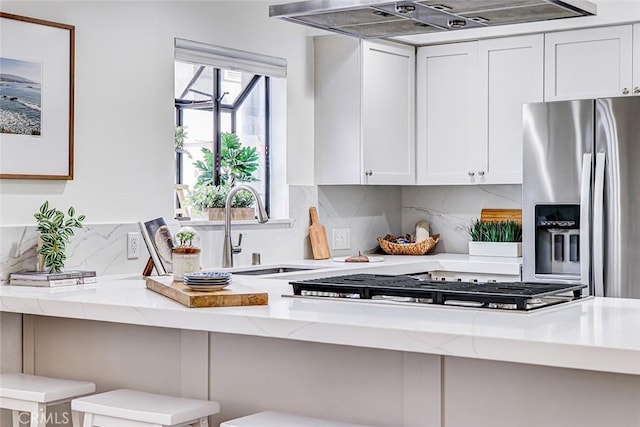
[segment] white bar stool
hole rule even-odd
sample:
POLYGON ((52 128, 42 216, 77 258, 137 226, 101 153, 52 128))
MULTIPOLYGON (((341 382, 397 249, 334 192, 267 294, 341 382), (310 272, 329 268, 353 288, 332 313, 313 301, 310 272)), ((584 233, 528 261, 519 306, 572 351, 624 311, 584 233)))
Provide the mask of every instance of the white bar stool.
MULTIPOLYGON (((22 419, 21 414, 30 413, 30 427, 46 427, 47 416, 47 407, 70 402, 74 398, 95 392, 95 384, 91 382, 61 379, 18 373, 2 373, 0 377, 0 408, 12 410, 13 427, 20 427, 20 421, 27 421, 22 419)), ((79 417, 73 416, 73 427, 80 427, 79 417)))
POLYGON ((219 404, 213 401, 182 398, 125 389, 120 389, 112 391, 96 394, 72 400, 71 405, 74 412, 84 413, 84 427, 91 427, 95 426, 106 427, 174 427, 183 426, 208 427, 208 416, 219 413, 219 404))
POLYGON ((326 420, 275 411, 265 411, 235 419, 223 422, 219 427, 368 427, 363 425, 326 420))

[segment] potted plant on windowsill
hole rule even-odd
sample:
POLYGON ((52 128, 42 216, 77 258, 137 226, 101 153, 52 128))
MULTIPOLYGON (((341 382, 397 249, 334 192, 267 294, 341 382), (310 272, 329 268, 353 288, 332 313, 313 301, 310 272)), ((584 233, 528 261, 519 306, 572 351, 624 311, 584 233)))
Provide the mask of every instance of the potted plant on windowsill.
MULTIPOLYGON (((202 148, 203 158, 193 163, 199 173, 194 188, 187 197, 187 202, 195 211, 203 214, 207 220, 221 221, 225 219, 225 202, 230 189, 239 183, 256 182, 257 178, 253 176, 259 166, 259 156, 256 147, 243 147, 237 135, 233 133, 221 133, 220 169, 219 185, 214 185, 214 154, 209 148, 202 148)), ((255 219, 254 199, 252 194, 248 191, 242 190, 233 195, 231 215, 232 220, 251 220, 255 219)))
MULTIPOLYGON (((225 203, 230 187, 225 185, 220 185, 216 186, 210 185, 202 185, 189 192, 187 198, 187 202, 197 211, 202 213, 206 219, 214 221, 221 221, 225 219, 225 203)), ((254 201, 253 195, 249 191, 241 190, 236 193, 232 199, 231 212, 231 216, 232 220, 253 220, 255 216, 254 201)))
POLYGON ((489 256, 518 257, 522 256, 522 228, 521 224, 515 221, 485 221, 475 220, 468 230, 472 240, 469 243, 469 255, 474 256, 489 256))

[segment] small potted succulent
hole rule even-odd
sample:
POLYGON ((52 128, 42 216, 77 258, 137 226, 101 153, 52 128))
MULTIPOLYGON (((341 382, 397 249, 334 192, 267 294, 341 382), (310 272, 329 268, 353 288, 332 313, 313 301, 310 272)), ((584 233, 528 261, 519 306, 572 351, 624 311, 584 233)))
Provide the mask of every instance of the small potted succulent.
POLYGON ((74 235, 74 228, 81 228, 85 217, 84 215, 75 216, 75 208, 69 207, 67 214, 55 208, 49 208, 49 204, 46 200, 41 206, 38 212, 34 214, 37 224, 38 237, 37 254, 37 271, 43 271, 46 269, 51 273, 60 272, 64 268, 64 264, 66 260, 66 244, 70 242, 70 237, 74 235))
POLYGON ((182 227, 175 235, 175 239, 178 245, 172 249, 173 276, 175 281, 183 281, 185 273, 200 271, 200 257, 201 249, 197 247, 198 235, 196 231, 190 227, 182 227))
POLYGON ((513 220, 503 221, 487 221, 475 220, 468 230, 471 237, 469 244, 469 255, 476 256, 491 256, 518 257, 522 256, 522 228, 521 224, 513 220))

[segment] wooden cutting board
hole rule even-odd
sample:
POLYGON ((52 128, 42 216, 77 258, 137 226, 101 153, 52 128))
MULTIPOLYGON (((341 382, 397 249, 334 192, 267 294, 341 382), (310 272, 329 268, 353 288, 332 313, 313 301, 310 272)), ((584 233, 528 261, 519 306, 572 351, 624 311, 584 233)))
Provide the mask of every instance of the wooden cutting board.
POLYGON ((512 220, 522 225, 522 209, 481 209, 481 216, 480 220, 483 222, 492 222, 512 220))
POLYGON ((319 222, 318 213, 316 207, 310 207, 309 210, 310 214, 309 239, 311 244, 313 256, 314 259, 328 259, 330 255, 329 247, 327 239, 325 227, 319 222))
POLYGON ((245 286, 232 284, 228 287, 219 291, 206 292, 198 291, 194 291, 187 287, 182 282, 174 281, 172 276, 146 277, 146 287, 151 290, 161 294, 191 308, 198 307, 222 307, 237 306, 268 305, 268 294, 245 286))

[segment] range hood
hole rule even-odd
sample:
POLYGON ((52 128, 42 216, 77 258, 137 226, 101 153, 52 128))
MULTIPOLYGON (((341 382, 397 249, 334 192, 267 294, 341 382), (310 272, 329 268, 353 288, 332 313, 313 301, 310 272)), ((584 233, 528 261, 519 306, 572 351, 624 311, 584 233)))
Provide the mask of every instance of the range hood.
POLYGON ((313 27, 363 38, 384 38, 491 26, 595 15, 597 6, 589 1, 567 0, 444 0, 400 1, 393 2, 376 0, 309 0, 270 6, 270 16, 313 27))

